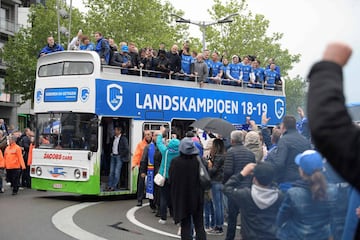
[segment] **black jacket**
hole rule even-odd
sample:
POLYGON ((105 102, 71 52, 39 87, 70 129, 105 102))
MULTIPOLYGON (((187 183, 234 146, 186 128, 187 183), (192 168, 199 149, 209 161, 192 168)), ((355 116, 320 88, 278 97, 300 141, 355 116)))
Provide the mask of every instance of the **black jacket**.
MULTIPOLYGON (((249 163, 255 163, 255 155, 249 150, 241 143, 242 144, 237 144, 232 146, 227 152, 226 157, 224 164, 224 181, 222 182, 226 183, 229 178, 233 175, 238 173, 249 163)), ((250 186, 251 184, 252 178, 251 176, 247 176, 244 181, 241 182, 242 186, 250 186)))
POLYGON ((227 182, 224 187, 223 191, 225 195, 237 205, 241 211, 241 234, 244 240, 249 240, 247 239, 256 240, 275 240, 277 231, 276 220, 277 213, 283 200, 283 196, 281 192, 275 189, 273 194, 277 194, 277 198, 276 201, 266 208, 262 209, 259 208, 254 201, 251 192, 251 188, 247 187, 243 188, 239 188, 244 180, 244 177, 239 173, 232 176, 227 182))
MULTIPOLYGON (((313 141, 316 147, 334 168, 343 178, 354 186, 360 191, 360 129, 354 124, 345 106, 345 98, 343 92, 343 80, 342 67, 332 62, 323 61, 318 63, 313 66, 309 74, 310 84, 308 95, 308 106, 307 104, 309 125, 313 141)), ((354 239, 360 239, 360 225, 358 225, 357 232, 354 239)))
MULTIPOLYGON (((129 161, 129 146, 127 138, 122 134, 119 140, 118 149, 118 153, 124 162, 125 161, 129 161)), ((113 146, 113 145, 115 138, 116 137, 113 137, 111 146, 113 146)))
POLYGON ((343 81, 342 70, 340 66, 331 62, 321 62, 314 65, 309 73, 310 85, 308 96, 308 112, 309 126, 311 131, 312 139, 316 147, 334 168, 334 169, 340 173, 342 177, 354 186, 360 191, 360 129, 354 124, 345 106, 345 98, 343 92, 343 81))
POLYGON ((195 155, 185 155, 181 154, 181 155, 172 159, 169 171, 169 179, 171 192, 171 196, 173 211, 173 217, 176 223, 177 222, 190 215, 202 214, 204 197, 204 192, 200 186, 199 171, 199 161, 195 155))
POLYGON ((268 160, 273 166, 275 170, 275 178, 278 183, 291 182, 295 181, 300 179, 300 175, 298 169, 298 167, 294 161, 296 156, 300 153, 304 152, 306 150, 311 149, 310 141, 305 138, 305 137, 298 133, 296 129, 288 129, 279 140, 278 145, 277 151, 273 158, 268 160))
POLYGON ((220 154, 216 154, 218 155, 215 155, 214 159, 211 160, 213 164, 212 168, 208 169, 209 174, 211 179, 211 181, 220 182, 222 183, 224 178, 224 164, 226 155, 220 154))
POLYGON ((173 52, 168 52, 166 56, 168 58, 169 62, 170 71, 173 71, 175 73, 180 72, 181 68, 181 58, 177 53, 175 54, 171 53, 173 52))

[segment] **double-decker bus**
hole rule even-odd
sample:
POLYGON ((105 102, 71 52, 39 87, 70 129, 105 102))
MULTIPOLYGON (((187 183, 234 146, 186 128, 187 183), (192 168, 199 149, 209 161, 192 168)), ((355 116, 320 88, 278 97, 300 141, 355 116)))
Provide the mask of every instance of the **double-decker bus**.
POLYGON ((132 170, 130 162, 123 164, 118 190, 110 192, 105 191, 110 160, 112 131, 114 126, 120 126, 129 140, 131 156, 138 142, 142 140, 142 134, 145 129, 156 130, 163 126, 167 126, 171 132, 174 128, 179 133, 185 133, 195 120, 205 117, 223 118, 235 125, 240 125, 245 122, 246 115, 250 117, 259 123, 264 110, 271 119, 269 124, 275 125, 280 122, 285 112, 285 93, 281 90, 270 90, 238 87, 212 84, 207 84, 201 87, 196 81, 185 81, 144 76, 140 70, 136 75, 121 74, 121 68, 102 65, 96 52, 86 51, 65 51, 51 54, 39 58, 37 66, 35 91, 34 96, 34 107, 36 126, 36 141, 30 173, 32 178, 32 189, 47 190, 82 194, 107 195, 129 194, 136 193, 137 169, 132 170))

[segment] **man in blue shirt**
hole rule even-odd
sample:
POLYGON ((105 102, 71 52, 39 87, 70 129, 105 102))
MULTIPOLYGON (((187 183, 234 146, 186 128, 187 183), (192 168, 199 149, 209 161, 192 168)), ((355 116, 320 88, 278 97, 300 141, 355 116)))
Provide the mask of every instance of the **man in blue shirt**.
POLYGON ((252 84, 253 84, 255 88, 262 88, 262 84, 264 83, 264 77, 265 79, 264 72, 264 68, 261 68, 260 65, 260 61, 256 60, 255 59, 252 63, 252 71, 250 75, 251 75, 250 80, 252 84))
POLYGON ((244 84, 246 84, 250 82, 250 77, 251 69, 250 61, 248 56, 245 56, 243 59, 243 61, 241 67, 241 71, 240 78, 244 84))
POLYGON ((40 52, 38 56, 39 57, 44 56, 44 55, 59 51, 64 51, 64 48, 59 44, 55 43, 54 38, 51 36, 50 35, 47 39, 47 43, 48 43, 40 52))
POLYGON ((265 89, 272 90, 276 89, 275 88, 275 83, 278 76, 278 74, 275 70, 276 65, 273 63, 271 64, 270 65, 270 69, 266 69, 264 73, 265 77, 265 89))
POLYGON ((212 55, 212 60, 210 60, 210 71, 209 75, 210 83, 214 83, 218 84, 221 82, 220 71, 222 64, 219 60, 219 56, 217 52, 213 52, 212 55))
POLYGON ((95 51, 99 54, 101 61, 102 64, 107 64, 107 66, 110 62, 110 46, 107 40, 103 38, 102 34, 99 32, 95 32, 95 36, 96 42, 95 51))
POLYGON ((229 64, 229 71, 227 75, 231 81, 231 85, 233 85, 237 86, 241 85, 240 74, 241 69, 241 65, 239 62, 239 57, 236 55, 235 54, 232 58, 232 60, 233 60, 231 64, 229 64))

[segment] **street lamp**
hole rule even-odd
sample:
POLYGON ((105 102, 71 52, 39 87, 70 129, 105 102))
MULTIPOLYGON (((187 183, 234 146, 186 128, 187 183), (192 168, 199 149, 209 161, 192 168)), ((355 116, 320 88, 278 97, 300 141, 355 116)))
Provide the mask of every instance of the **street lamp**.
POLYGON ((199 26, 202 32, 202 39, 203 51, 205 50, 206 44, 205 40, 206 38, 206 29, 207 27, 212 25, 219 24, 229 23, 233 22, 232 16, 233 17, 238 15, 238 13, 233 13, 221 19, 217 20, 213 22, 197 21, 196 22, 189 19, 185 19, 175 14, 170 14, 175 17, 176 17, 175 23, 180 23, 193 24, 199 26))

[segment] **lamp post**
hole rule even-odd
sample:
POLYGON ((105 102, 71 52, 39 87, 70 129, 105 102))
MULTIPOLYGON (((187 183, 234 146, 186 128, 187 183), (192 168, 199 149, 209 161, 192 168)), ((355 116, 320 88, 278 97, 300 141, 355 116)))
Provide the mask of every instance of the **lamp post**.
POLYGON ((202 33, 202 38, 203 52, 206 48, 206 29, 207 27, 212 25, 219 24, 229 23, 233 22, 232 16, 233 17, 238 15, 238 13, 233 13, 221 19, 217 20, 213 22, 197 21, 192 21, 189 19, 185 19, 175 14, 172 14, 172 16, 176 17, 176 23, 180 23, 193 24, 199 26, 202 33))

